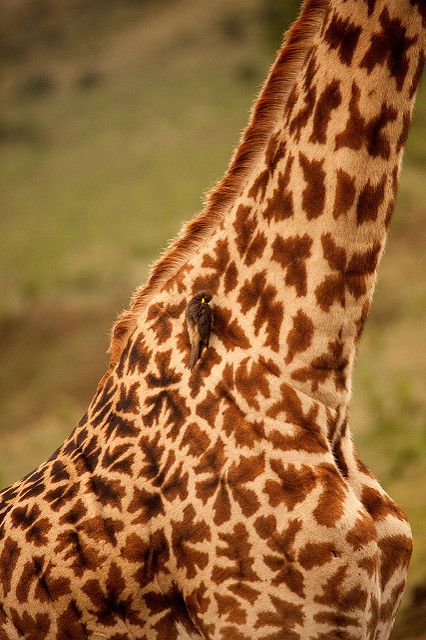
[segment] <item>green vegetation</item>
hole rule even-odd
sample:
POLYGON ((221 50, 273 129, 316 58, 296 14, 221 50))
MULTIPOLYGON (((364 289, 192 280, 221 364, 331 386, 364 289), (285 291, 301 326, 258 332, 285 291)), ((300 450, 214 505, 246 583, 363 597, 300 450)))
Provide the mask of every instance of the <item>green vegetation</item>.
MULTIPOLYGON (((35 466, 61 442, 81 416, 105 368, 109 328, 116 314, 127 305, 132 289, 145 279, 148 265, 183 223, 200 209, 202 193, 221 176, 281 37, 281 3, 270 0, 128 2, 94 2, 89 14, 82 10, 88 3, 66 0, 61 5, 75 8, 68 13, 48 14, 49 2, 42 2, 47 12, 40 28, 28 29, 3 42, 3 80, 0 91, 1 252, 2 295, 0 299, 0 486, 7 485, 35 466)), ((357 363, 351 424, 357 446, 390 494, 407 510, 415 535, 415 554, 410 577, 410 586, 423 579, 426 559, 426 506, 424 501, 426 440, 422 388, 426 364, 421 347, 426 308, 421 276, 426 271, 421 239, 425 226, 425 155, 426 89, 422 85, 405 159, 398 202, 374 302, 357 363)), ((286 3, 286 18, 296 11, 297 2, 286 3)))

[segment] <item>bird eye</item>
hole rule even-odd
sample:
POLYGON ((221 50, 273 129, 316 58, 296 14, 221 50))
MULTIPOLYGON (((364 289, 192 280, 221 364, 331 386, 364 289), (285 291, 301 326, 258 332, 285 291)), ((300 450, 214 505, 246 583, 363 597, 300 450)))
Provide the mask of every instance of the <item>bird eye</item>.
POLYGON ((204 296, 201 300, 202 303, 205 303, 205 299, 204 296))

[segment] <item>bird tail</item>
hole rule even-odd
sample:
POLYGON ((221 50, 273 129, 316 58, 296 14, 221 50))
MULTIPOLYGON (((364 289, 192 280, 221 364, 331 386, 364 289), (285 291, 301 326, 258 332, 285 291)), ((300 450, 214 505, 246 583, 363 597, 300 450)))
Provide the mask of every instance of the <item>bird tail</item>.
POLYGON ((201 341, 195 341, 191 346, 191 352, 189 362, 189 368, 192 369, 195 365, 201 355, 201 341))

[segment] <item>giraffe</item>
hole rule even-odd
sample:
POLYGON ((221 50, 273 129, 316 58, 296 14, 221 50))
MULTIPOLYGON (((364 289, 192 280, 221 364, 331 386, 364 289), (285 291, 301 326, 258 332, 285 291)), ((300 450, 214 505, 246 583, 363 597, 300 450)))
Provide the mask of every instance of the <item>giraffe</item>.
POLYGON ((305 0, 299 17, 286 36, 224 178, 208 197, 205 208, 184 230, 154 266, 147 284, 135 292, 129 309, 119 317, 112 331, 110 364, 83 419, 62 446, 42 465, 0 495, 0 640, 190 640, 387 640, 403 590, 413 542, 406 517, 360 460, 351 439, 348 416, 354 358, 369 308, 396 194, 402 154, 424 58, 425 3, 421 0, 305 0), (190 344, 185 322, 186 303, 200 291, 209 291, 214 322, 208 346, 193 369, 188 366, 190 344))

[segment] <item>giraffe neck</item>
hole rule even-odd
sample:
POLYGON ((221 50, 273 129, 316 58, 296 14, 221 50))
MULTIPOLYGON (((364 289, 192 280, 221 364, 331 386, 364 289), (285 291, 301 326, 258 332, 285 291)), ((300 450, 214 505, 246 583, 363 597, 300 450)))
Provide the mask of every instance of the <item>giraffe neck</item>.
POLYGON ((276 348, 291 372, 293 382, 307 392, 335 404, 347 403, 356 344, 368 313, 377 271, 394 205, 403 148, 407 134, 423 59, 422 17, 413 1, 369 2, 334 0, 308 50, 301 71, 280 111, 260 162, 254 167, 242 193, 224 222, 227 237, 232 239, 234 251, 247 267, 246 278, 238 299, 243 313, 250 310, 250 298, 258 290, 266 315, 283 322, 276 348), (334 370, 334 382, 319 391, 318 381, 330 367, 334 370))
POLYGON ((208 197, 206 209, 185 227, 184 232, 154 266, 147 284, 134 293, 131 309, 120 317, 112 332, 110 372, 118 362, 129 337, 157 299, 163 301, 166 293, 189 296, 210 288, 217 314, 220 306, 228 308, 216 325, 216 333, 223 326, 222 339, 233 314, 250 338, 243 348, 272 359, 280 374, 299 389, 329 405, 340 406, 348 404, 352 367, 357 343, 367 317, 379 263, 396 196, 400 165, 424 58, 424 3, 416 0, 305 0, 300 17, 290 30, 252 113, 252 117, 223 179, 208 197))

